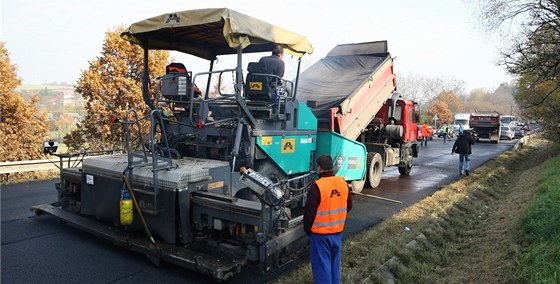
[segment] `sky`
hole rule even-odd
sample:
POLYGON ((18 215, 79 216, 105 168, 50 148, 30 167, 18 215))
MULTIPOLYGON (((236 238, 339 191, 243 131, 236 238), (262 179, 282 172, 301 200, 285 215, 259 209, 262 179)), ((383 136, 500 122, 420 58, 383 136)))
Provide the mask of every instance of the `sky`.
MULTIPOLYGON (((461 0, 327 0, 271 1, 241 0, 231 1, 219 0, 190 1, 186 0, 94 0, 0 0, 0 39, 9 51, 11 62, 18 66, 18 74, 24 84, 33 85, 53 82, 75 84, 83 71, 88 68, 89 62, 100 56, 105 33, 120 25, 128 26, 133 23, 151 17, 170 12, 203 8, 226 7, 306 36, 315 48, 313 54, 303 57, 302 71, 322 58, 337 44, 354 43, 387 40, 390 54, 394 57, 394 70, 398 75, 453 78, 465 82, 465 92, 478 88, 492 91, 504 82, 510 82, 511 78, 502 67, 496 65, 499 54, 500 42, 476 28, 476 18, 468 5, 461 0)), ((208 62, 176 54, 171 54, 195 73, 207 71, 208 62)), ((294 76, 296 70, 287 60, 285 77, 294 76)), ((227 58, 215 64, 215 69, 229 69, 227 58)))

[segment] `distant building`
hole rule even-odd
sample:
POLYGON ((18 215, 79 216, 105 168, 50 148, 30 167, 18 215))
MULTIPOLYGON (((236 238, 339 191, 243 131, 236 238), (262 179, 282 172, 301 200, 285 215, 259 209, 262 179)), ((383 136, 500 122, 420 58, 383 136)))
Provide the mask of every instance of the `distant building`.
POLYGON ((72 88, 66 88, 58 90, 62 93, 63 97, 63 105, 65 105, 74 104, 78 102, 76 99, 77 95, 74 91, 74 89, 72 88))

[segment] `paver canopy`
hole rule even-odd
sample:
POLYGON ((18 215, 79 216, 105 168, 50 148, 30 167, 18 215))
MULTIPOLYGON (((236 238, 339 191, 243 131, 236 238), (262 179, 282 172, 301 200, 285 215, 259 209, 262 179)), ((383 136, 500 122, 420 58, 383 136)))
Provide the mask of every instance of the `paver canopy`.
POLYGON ((227 8, 211 8, 167 13, 132 24, 121 36, 123 38, 144 48, 153 49, 174 50, 194 55, 209 60, 213 60, 219 55, 236 54, 238 49, 243 49, 243 53, 271 51, 276 43, 283 46, 286 52, 298 56, 313 52, 313 48, 306 37, 227 8))

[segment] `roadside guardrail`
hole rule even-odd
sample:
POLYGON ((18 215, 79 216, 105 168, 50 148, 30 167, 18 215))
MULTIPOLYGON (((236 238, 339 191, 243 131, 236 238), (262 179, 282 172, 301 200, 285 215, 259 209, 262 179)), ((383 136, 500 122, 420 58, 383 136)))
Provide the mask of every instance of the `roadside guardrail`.
POLYGON ((109 154, 120 151, 120 149, 112 149, 110 150, 105 150, 86 152, 82 152, 71 154, 53 154, 53 159, 32 160, 22 161, 16 161, 0 162, 0 178, 4 178, 7 180, 9 175, 15 173, 20 173, 34 171, 53 170, 62 168, 75 167, 80 166, 83 160, 88 158, 88 155, 98 155, 109 154))
POLYGON ((85 157, 72 157, 70 158, 64 158, 60 161, 59 159, 54 159, 34 160, 22 161, 0 162, 0 175, 4 174, 19 173, 24 172, 57 169, 60 167, 61 162, 66 166, 70 165, 75 166, 79 165, 84 158, 85 157))

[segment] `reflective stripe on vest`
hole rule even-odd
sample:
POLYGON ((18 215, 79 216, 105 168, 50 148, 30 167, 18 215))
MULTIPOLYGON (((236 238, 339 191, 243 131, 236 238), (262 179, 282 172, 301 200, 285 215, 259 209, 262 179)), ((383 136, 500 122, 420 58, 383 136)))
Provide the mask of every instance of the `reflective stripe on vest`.
POLYGON ((330 234, 339 233, 343 231, 347 213, 347 203, 349 191, 348 186, 344 178, 335 176, 323 177, 315 182, 319 189, 321 197, 321 201, 317 209, 317 213, 314 220, 311 230, 313 233, 322 234, 330 234))

